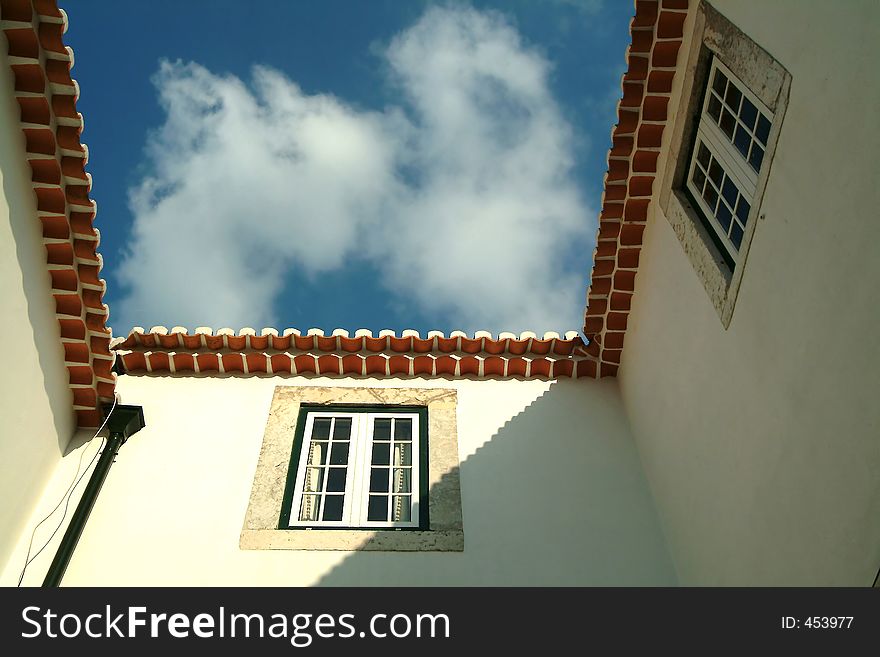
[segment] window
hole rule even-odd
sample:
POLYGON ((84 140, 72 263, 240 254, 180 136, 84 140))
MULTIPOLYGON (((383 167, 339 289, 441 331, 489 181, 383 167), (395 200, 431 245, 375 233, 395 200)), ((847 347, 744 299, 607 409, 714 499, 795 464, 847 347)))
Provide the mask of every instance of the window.
POLYGON ((427 409, 353 408, 301 407, 299 424, 304 429, 294 445, 280 525, 293 528, 332 527, 388 529, 427 527, 426 508, 420 501, 425 496, 421 485, 426 479, 423 443, 427 424, 423 419, 427 409))
POLYGON ((416 387, 280 385, 274 389, 239 542, 241 549, 412 551, 462 551, 464 547, 457 430, 457 390, 449 387, 416 387))
POLYGON ((783 125, 792 80, 788 71, 765 50, 704 0, 697 5, 690 46, 676 76, 681 82, 679 101, 674 116, 663 181, 659 193, 659 205, 725 328, 731 323, 750 248, 764 221, 772 221, 763 205, 775 151, 783 125))
POLYGON ((725 65, 713 57, 702 104, 694 147, 692 151, 686 186, 703 218, 713 233, 727 263, 733 270, 742 244, 752 205, 756 196, 757 181, 767 146, 773 115, 725 65))

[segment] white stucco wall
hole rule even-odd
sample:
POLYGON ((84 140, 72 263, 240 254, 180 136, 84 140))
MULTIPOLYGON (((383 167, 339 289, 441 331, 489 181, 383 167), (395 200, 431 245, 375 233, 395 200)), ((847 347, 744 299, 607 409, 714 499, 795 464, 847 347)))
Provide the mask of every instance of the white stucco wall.
MULTIPOLYGON (((118 387, 125 404, 143 404, 147 426, 123 447, 113 467, 64 580, 64 585, 404 585, 539 584, 674 585, 674 573, 614 381, 448 381, 344 379, 122 376, 118 387), (458 392, 458 430, 465 552, 434 553, 299 551, 282 550, 248 551, 239 549, 239 537, 275 385, 316 385, 455 388, 458 392)), ((37 584, 51 560, 55 544, 34 565, 27 582, 37 584)), ((60 491, 69 480, 67 475, 54 484, 60 491)), ((58 497, 48 492, 46 504, 58 497)))
POLYGON ((622 394, 682 584, 871 585, 880 564, 880 408, 877 402, 880 353, 876 338, 880 324, 880 190, 876 178, 880 136, 876 43, 880 42, 880 6, 875 2, 819 3, 718 0, 717 9, 779 61, 792 75, 790 98, 739 295, 729 330, 725 329, 657 203, 652 204, 620 375, 622 394))
POLYGON ((31 171, 25 159, 24 137, 19 122, 19 107, 13 95, 13 80, 6 56, 6 37, 0 34, 0 195, 0 316, 2 320, 3 355, 0 382, 0 541, 0 566, 6 563, 13 545, 42 490, 74 431, 74 415, 58 325, 55 315, 41 226, 36 213, 36 199, 31 183, 31 171))

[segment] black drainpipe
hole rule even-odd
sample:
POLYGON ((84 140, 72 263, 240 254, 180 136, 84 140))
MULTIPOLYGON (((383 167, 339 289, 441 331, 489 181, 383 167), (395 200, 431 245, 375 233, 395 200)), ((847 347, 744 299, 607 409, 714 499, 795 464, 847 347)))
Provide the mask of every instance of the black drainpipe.
POLYGON ((59 586, 100 491, 118 451, 128 438, 145 426, 142 406, 117 404, 107 420, 109 435, 106 445, 91 476, 69 525, 63 537, 43 583, 43 587, 55 587, 59 586))

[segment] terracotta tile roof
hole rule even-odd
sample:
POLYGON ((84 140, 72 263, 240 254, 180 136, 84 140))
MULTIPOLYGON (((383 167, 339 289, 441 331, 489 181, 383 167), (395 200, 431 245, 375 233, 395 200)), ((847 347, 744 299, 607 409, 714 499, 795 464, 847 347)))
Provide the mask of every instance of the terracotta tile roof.
POLYGON ((119 369, 124 373, 151 372, 235 372, 246 374, 281 374, 385 376, 521 377, 526 378, 596 377, 596 360, 583 351, 583 342, 576 331, 564 334, 546 333, 540 337, 532 333, 501 333, 497 337, 487 332, 478 332, 471 336, 457 330, 447 335, 433 330, 423 337, 417 331, 405 330, 399 335, 387 329, 374 336, 369 330, 359 330, 353 335, 339 328, 327 336, 321 329, 311 329, 304 334, 295 329, 278 330, 267 328, 260 332, 247 328, 236 333, 230 329, 197 328, 192 334, 182 327, 154 327, 148 332, 135 327, 126 339, 116 339, 112 348, 118 356, 119 369))
POLYGON ((614 376, 618 372, 638 266, 643 234, 653 191, 662 136, 667 120, 669 99, 688 6, 688 0, 635 0, 635 16, 631 22, 631 44, 627 51, 628 69, 622 79, 622 97, 618 104, 618 121, 612 132, 612 145, 608 157, 608 170, 605 176, 596 250, 583 332, 590 342, 586 350, 599 361, 598 376, 614 376))
POLYGON ((67 17, 53 0, 0 0, 0 27, 8 40, 8 61, 14 77, 14 93, 20 108, 20 121, 37 204, 37 220, 41 222, 49 272, 77 419, 80 427, 97 427, 101 420, 100 403, 114 398, 115 376, 112 371, 114 357, 109 348, 111 333, 106 324, 108 310, 103 301, 105 282, 100 276, 102 260, 97 248, 101 237, 92 224, 97 207, 90 198, 91 178, 84 170, 89 150, 79 141, 84 121, 75 108, 80 89, 70 75, 74 52, 63 44, 62 37, 67 27, 67 17))

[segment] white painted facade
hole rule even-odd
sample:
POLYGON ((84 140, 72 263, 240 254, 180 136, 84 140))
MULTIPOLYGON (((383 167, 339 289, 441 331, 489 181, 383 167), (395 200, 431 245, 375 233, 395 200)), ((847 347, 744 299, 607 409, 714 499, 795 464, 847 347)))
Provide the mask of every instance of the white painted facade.
MULTIPOLYGON (((120 376, 118 387, 123 403, 143 405, 147 426, 121 449, 64 578, 64 585, 540 585, 871 585, 880 561, 880 406, 877 402, 880 259, 880 189, 874 180, 880 133, 875 114, 880 102, 873 45, 880 40, 880 7, 875 3, 819 3, 719 0, 712 4, 791 73, 790 95, 729 327, 725 325, 657 201, 663 177, 656 179, 618 380, 586 381, 391 379, 206 375, 120 376), (239 540, 275 385, 455 388, 458 393, 458 436, 465 552, 241 550, 239 540)), ((3 384, 0 495, 0 585, 16 584, 32 528, 61 499, 82 454, 89 461, 97 440, 63 455, 74 432, 71 402, 40 233, 8 66, 0 66, 0 193, 0 285, 9 370, 15 385, 3 384)), ((658 170, 666 171, 683 76, 676 77, 658 170)), ((28 570, 25 584, 40 585, 63 531, 28 570)), ((687 20, 679 65, 689 52, 694 10, 687 20)), ((37 534, 36 546, 52 530, 54 520, 37 534)))
MULTIPOLYGON (((875 46, 880 38, 880 6, 876 3, 815 3, 718 0, 713 5, 792 74, 789 101, 729 330, 725 330, 711 301, 657 202, 652 203, 619 377, 623 399, 682 585, 871 585, 880 562, 880 406, 877 402, 880 350, 875 341, 880 320, 879 189, 876 178, 880 131, 876 115, 880 102, 875 46)), ((663 172, 673 130, 666 130, 659 170, 663 172)), ((670 109, 677 109, 682 76, 677 76, 670 109)), ((690 50, 686 40, 680 58, 690 50)))
MULTIPOLYGON (((614 381, 458 380, 247 377, 121 376, 118 386, 123 402, 143 405, 147 426, 122 446, 64 578, 64 585, 675 585, 676 579, 614 381), (458 396, 458 433, 465 551, 461 552, 390 552, 239 549, 239 539, 274 389, 278 385, 455 388, 458 396)), ((25 583, 38 584, 54 553, 58 538, 29 572, 25 583)), ((66 471, 44 501, 50 509, 70 479, 66 471)), ((3 584, 18 576, 13 567, 3 575, 3 584)))
MULTIPOLYGON (((0 314, 3 320, 3 382, 0 397, 0 460, 2 467, 0 490, 0 564, 5 564, 20 533, 25 531, 28 518, 75 431, 75 421, 60 335, 42 238, 42 228, 38 219, 30 169, 25 158, 25 144, 19 121, 19 107, 13 95, 12 72, 4 61, 0 68, 0 314)), ((5 52, 5 37, 0 36, 0 47, 5 52)))

